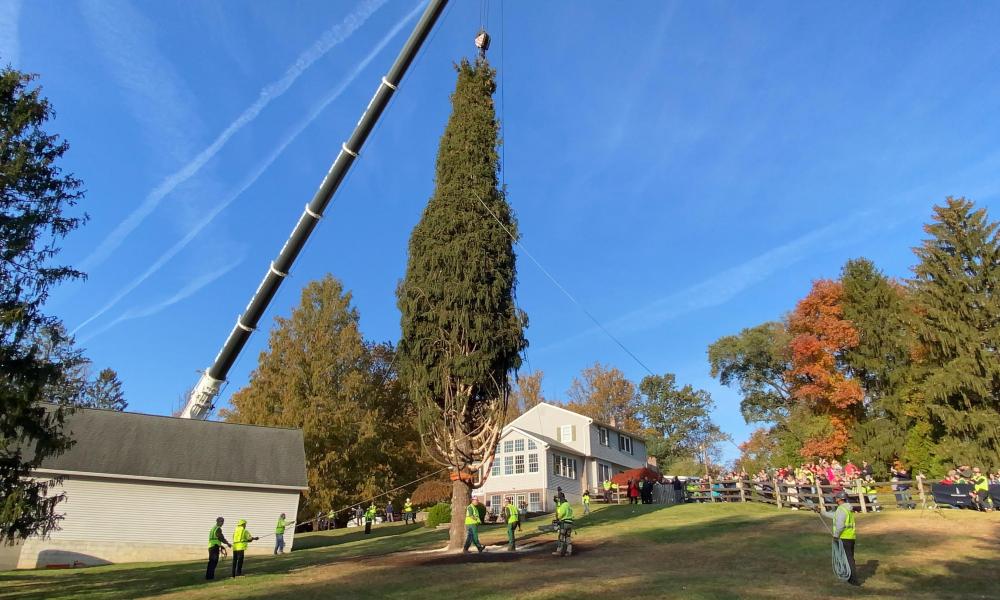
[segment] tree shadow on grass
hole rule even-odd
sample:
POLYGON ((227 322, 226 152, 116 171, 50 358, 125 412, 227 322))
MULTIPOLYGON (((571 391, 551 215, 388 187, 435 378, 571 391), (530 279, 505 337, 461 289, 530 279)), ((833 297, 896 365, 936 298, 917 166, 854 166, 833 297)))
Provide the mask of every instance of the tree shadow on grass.
MULTIPOLYGON (((231 559, 220 561, 214 582, 204 581, 207 560, 160 564, 147 564, 117 565, 60 571, 13 571, 0 573, 0 599, 99 598, 103 600, 125 600, 198 588, 224 585, 231 572, 231 559)), ((376 529, 367 537, 361 532, 360 537, 349 534, 338 536, 325 536, 327 544, 278 556, 247 555, 243 573, 254 575, 283 575, 308 567, 368 556, 378 556, 416 548, 439 545, 446 537, 446 532, 421 531, 419 526, 376 529), (355 543, 364 540, 370 543, 355 543)))
POLYGON ((416 524, 407 525, 374 526, 370 534, 365 534, 362 527, 356 528, 349 533, 344 533, 340 530, 333 530, 329 533, 321 532, 305 535, 296 535, 294 548, 296 552, 313 549, 352 543, 367 539, 371 539, 402 534, 421 530, 424 526, 416 524))

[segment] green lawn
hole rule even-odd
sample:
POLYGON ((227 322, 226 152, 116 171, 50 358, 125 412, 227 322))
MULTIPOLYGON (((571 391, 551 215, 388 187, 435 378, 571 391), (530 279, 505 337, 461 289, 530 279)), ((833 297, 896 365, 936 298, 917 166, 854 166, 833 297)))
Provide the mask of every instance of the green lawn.
MULTIPOLYGON (((1000 598, 1000 576, 996 567, 1000 549, 1000 513, 906 511, 858 516, 859 537, 857 558, 864 586, 857 590, 835 581, 830 568, 830 539, 813 513, 782 511, 762 504, 608 507, 578 520, 577 555, 566 559, 550 556, 552 534, 537 534, 535 527, 548 521, 540 518, 525 525, 525 547, 536 544, 536 550, 509 554, 496 545, 484 554, 456 556, 430 551, 443 545, 445 533, 403 525, 378 526, 369 537, 355 529, 296 536, 296 551, 282 557, 248 557, 244 578, 207 583, 203 579, 204 562, 117 565, 69 571, 21 571, 0 573, 0 599, 17 598, 127 599, 145 597, 198 598, 270 598, 304 600, 323 598, 608 598, 609 586, 631 598, 927 598, 1000 598)), ((501 544, 505 536, 501 527, 487 527, 482 539, 487 543, 501 544)), ((223 562, 219 572, 226 573, 229 563, 223 562)))

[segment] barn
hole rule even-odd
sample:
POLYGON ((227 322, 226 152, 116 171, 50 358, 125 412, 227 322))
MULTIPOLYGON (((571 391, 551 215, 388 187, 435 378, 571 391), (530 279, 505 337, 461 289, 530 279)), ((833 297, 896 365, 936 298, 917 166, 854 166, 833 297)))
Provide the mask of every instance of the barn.
MULTIPOLYGON (((249 532, 264 538, 248 547, 247 555, 272 552, 274 525, 281 512, 294 520, 301 493, 307 486, 302 430, 253 426, 94 409, 75 409, 65 424, 76 444, 65 454, 46 460, 36 472, 38 477, 63 479, 56 490, 66 493, 57 510, 64 516, 59 529, 45 539, 33 538, 5 552, 0 561, 19 568, 43 568, 143 561, 163 561, 205 558, 210 527, 219 515, 227 519, 223 531, 230 540, 238 519, 247 519, 249 532)), ((285 532, 286 551, 292 549, 294 527, 285 532)))

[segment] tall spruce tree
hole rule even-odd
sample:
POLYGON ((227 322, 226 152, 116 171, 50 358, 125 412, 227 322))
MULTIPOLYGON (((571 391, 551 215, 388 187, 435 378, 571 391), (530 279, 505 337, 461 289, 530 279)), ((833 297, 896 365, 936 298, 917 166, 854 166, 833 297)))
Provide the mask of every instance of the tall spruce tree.
POLYGON ((438 149, 434 192, 411 236, 406 274, 397 291, 402 333, 399 347, 403 377, 410 384, 410 396, 417 407, 424 446, 433 460, 452 469, 453 482, 450 550, 459 550, 464 540, 464 514, 475 484, 472 471, 493 453, 506 416, 511 374, 521 365, 520 353, 527 345, 523 332, 527 317, 515 305, 516 268, 512 237, 517 237, 516 223, 503 191, 498 186, 498 126, 492 96, 495 90, 495 73, 484 58, 471 63, 465 59, 457 66, 458 80, 451 99, 453 109, 438 149))
POLYGON ((61 170, 59 163, 70 145, 44 129, 47 121, 53 117, 53 109, 38 87, 31 87, 35 77, 7 67, 0 72, 0 252, 0 542, 9 542, 36 534, 48 534, 61 518, 55 509, 63 494, 50 493, 51 481, 30 476, 45 458, 64 452, 72 443, 64 428, 65 408, 47 409, 40 404, 46 388, 60 380, 66 365, 45 358, 36 341, 44 328, 56 326, 57 321, 42 310, 51 287, 63 281, 81 278, 83 274, 70 267, 53 263, 62 238, 85 222, 85 216, 73 216, 65 212, 83 197, 82 182, 61 170))
POLYGON ((1000 466, 1000 304, 1000 242, 997 223, 989 220, 986 210, 965 199, 948 197, 944 206, 935 206, 933 222, 923 228, 930 237, 914 250, 919 259, 911 283, 918 313, 915 329, 922 388, 939 437, 938 453, 957 464, 978 464, 984 467, 1000 466))
POLYGON ((852 434, 852 456, 868 461, 884 476, 895 459, 906 458, 905 446, 906 433, 914 422, 914 416, 908 412, 911 336, 905 287, 890 281, 869 259, 861 258, 846 262, 841 273, 843 315, 858 331, 858 344, 844 352, 844 363, 850 374, 860 382, 865 395, 864 419, 856 425, 852 434))

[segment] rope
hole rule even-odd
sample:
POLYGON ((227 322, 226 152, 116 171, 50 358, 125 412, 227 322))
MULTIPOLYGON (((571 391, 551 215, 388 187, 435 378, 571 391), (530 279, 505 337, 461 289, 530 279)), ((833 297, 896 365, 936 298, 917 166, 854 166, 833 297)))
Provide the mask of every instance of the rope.
MULTIPOLYGON (((842 541, 837 538, 832 539, 831 553, 833 573, 840 581, 848 581, 852 575, 850 567, 842 541)), ((825 532, 830 534, 831 532, 821 514, 815 513, 820 521, 825 532)))
POLYGON ((602 331, 650 375, 654 375, 653 371, 643 362, 616 337, 591 313, 564 287, 554 277, 530 252, 511 232, 479 195, 473 190, 474 194, 481 205, 485 208, 512 240, 552 283, 568 298, 602 331))

